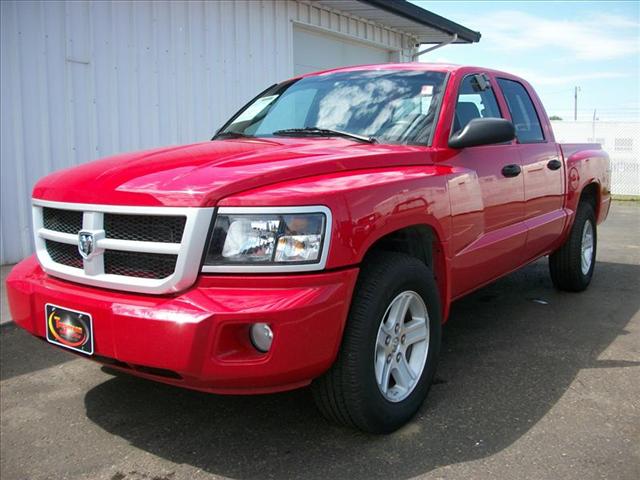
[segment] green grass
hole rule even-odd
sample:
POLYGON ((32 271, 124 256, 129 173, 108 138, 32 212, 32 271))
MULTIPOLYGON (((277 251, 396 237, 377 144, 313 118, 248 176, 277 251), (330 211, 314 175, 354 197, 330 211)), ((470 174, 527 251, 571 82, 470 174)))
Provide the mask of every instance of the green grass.
POLYGON ((612 199, 616 201, 623 201, 640 202, 640 196, 628 195, 612 195, 612 199))

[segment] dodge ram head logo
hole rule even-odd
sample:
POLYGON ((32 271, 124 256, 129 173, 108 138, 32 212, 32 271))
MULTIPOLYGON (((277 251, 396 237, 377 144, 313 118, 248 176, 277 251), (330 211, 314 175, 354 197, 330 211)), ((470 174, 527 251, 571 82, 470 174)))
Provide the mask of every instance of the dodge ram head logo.
POLYGON ((95 248, 95 241, 93 233, 84 231, 80 231, 78 234, 78 250, 81 256, 85 259, 89 259, 94 252, 95 248))

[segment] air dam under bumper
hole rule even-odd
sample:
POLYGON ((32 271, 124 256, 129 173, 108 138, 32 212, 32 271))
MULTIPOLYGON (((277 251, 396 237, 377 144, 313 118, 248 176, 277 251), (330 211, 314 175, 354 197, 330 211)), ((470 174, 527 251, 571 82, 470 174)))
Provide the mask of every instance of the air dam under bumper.
POLYGON ((158 296, 126 293, 83 286, 51 277, 41 269, 34 256, 15 266, 7 278, 7 291, 12 317, 17 324, 38 337, 45 338, 45 303, 92 314, 95 351, 94 359, 105 362, 113 358, 116 366, 136 375, 175 385, 216 393, 245 394, 275 392, 304 386, 331 366, 337 354, 358 270, 354 268, 325 273, 278 276, 201 276, 193 287, 179 294, 168 296, 158 296), (256 322, 268 322, 274 333, 272 348, 267 354, 261 354, 249 342, 249 327, 256 322), (178 374, 180 378, 171 378, 162 371, 178 374))

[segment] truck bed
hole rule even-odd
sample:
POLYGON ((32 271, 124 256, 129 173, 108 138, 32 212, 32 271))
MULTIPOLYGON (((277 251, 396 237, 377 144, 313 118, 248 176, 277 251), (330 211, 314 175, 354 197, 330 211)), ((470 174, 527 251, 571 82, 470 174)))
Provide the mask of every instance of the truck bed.
POLYGON ((597 143, 559 143, 562 152, 565 159, 568 159, 575 154, 580 152, 591 151, 599 151, 603 154, 606 155, 602 149, 601 144, 597 143))

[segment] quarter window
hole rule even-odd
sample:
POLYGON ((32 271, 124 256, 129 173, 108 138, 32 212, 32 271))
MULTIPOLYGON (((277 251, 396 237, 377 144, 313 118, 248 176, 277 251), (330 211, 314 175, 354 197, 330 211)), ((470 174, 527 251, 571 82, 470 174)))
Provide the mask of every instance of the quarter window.
POLYGON ((515 81, 504 79, 498 79, 498 83, 505 97, 512 119, 515 129, 516 137, 520 143, 531 143, 544 141, 544 137, 539 119, 536 110, 530 97, 523 85, 515 81))
POLYGON ((472 120, 476 118, 501 118, 500 110, 494 93, 486 76, 479 74, 477 75, 470 75, 464 78, 459 89, 452 133, 456 133, 462 129, 472 120))

